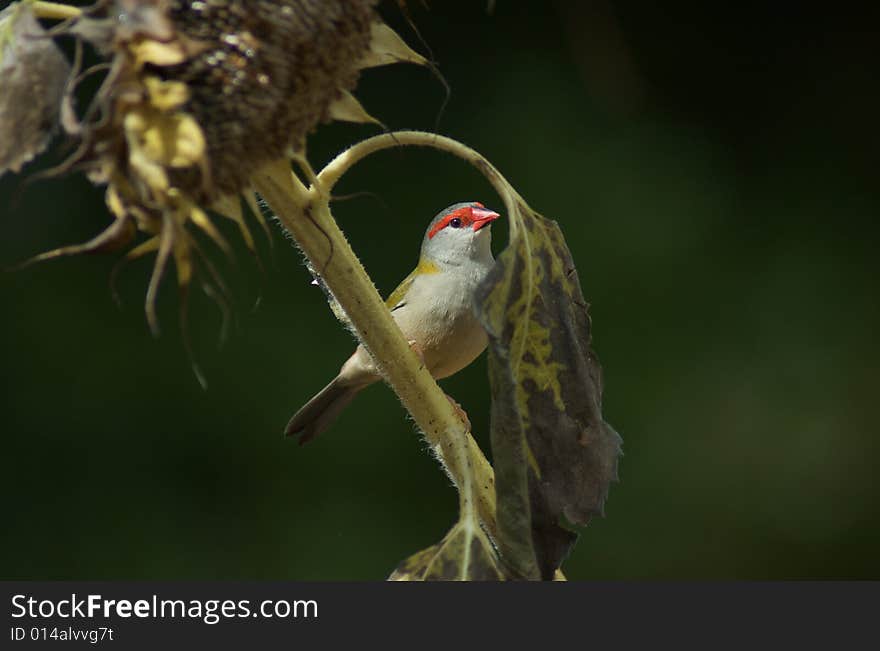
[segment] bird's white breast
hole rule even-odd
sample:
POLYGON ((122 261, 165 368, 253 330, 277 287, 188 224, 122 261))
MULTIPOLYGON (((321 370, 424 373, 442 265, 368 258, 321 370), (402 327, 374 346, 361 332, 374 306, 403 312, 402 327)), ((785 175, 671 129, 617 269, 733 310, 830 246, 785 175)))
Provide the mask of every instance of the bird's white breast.
POLYGON ((491 267, 491 259, 485 262, 469 260, 463 265, 456 267, 441 267, 438 272, 418 275, 414 280, 404 300, 404 304, 393 312, 394 317, 407 339, 416 342, 420 348, 429 371, 438 379, 450 376, 471 363, 486 348, 487 340, 485 332, 473 314, 473 295, 476 287, 491 267))

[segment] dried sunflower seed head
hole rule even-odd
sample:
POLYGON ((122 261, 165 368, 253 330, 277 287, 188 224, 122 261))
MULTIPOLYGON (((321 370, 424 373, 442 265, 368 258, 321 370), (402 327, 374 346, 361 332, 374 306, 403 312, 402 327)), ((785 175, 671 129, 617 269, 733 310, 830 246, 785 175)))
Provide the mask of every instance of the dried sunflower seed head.
POLYGON ((360 62, 369 50, 374 21, 373 0, 202 1, 196 0, 121 0, 112 4, 103 16, 86 18, 78 33, 91 34, 114 61, 115 76, 96 100, 114 128, 93 130, 90 157, 106 168, 106 156, 124 158, 108 162, 114 169, 129 164, 142 179, 132 185, 162 194, 174 186, 203 204, 245 189, 250 172, 265 163, 283 156, 290 149, 302 149, 307 135, 319 124, 332 118, 331 107, 356 85, 360 62), (108 145, 105 141, 125 135, 125 146, 108 145), (89 26, 109 23, 118 27, 110 31, 89 26))
POLYGON ((249 172, 261 164, 283 156, 290 147, 301 149, 309 132, 330 118, 330 105, 355 86, 358 75, 357 63, 369 47, 374 0, 345 1, 307 0, 280 2, 237 2, 215 3, 179 0, 170 3, 169 15, 177 32, 206 46, 199 54, 162 70, 163 77, 185 83, 191 94, 185 110, 203 127, 211 173, 211 191, 229 195, 245 186, 249 172))
POLYGON ((254 244, 240 210, 239 192, 248 198, 249 176, 266 163, 291 155, 301 157, 307 136, 320 124, 334 119, 376 123, 351 94, 362 68, 400 62, 427 63, 377 18, 373 0, 100 0, 59 31, 94 45, 108 71, 100 88, 81 117, 75 114, 70 93, 63 104, 63 127, 80 145, 62 168, 83 167, 93 182, 107 186, 106 203, 117 222, 88 243, 49 252, 35 259, 110 249, 131 242, 138 231, 150 236, 126 257, 156 253, 156 262, 147 295, 146 310, 150 326, 157 331, 154 300, 168 262, 174 261, 180 288, 185 291, 197 269, 198 246, 191 233, 193 227, 207 234, 222 250, 229 248, 206 212, 209 207, 236 221, 249 248, 254 244))

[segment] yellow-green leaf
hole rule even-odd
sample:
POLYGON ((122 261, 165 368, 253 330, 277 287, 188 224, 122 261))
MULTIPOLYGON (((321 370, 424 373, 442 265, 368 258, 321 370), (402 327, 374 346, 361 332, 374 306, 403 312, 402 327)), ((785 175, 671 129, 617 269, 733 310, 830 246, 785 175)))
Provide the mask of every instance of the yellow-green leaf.
POLYGON ((390 576, 388 580, 399 581, 496 581, 505 579, 505 575, 498 562, 497 555, 488 539, 475 523, 460 520, 442 541, 407 558, 390 576))

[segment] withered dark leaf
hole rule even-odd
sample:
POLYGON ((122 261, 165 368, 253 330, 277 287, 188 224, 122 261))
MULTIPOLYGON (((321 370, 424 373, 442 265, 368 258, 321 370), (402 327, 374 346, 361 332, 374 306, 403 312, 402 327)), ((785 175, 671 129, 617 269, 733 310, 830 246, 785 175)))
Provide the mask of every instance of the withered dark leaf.
POLYGON ((16 172, 45 149, 58 123, 64 90, 71 73, 67 60, 33 15, 30 4, 14 3, 0 13, 0 175, 8 170, 16 172))
POLYGON ((498 502, 498 543, 503 561, 516 578, 550 580, 578 537, 570 526, 585 526, 593 515, 602 514, 610 482, 616 479, 621 437, 601 418, 601 370, 591 348, 590 319, 569 249, 557 224, 538 215, 512 192, 511 241, 476 294, 476 312, 489 334, 489 357, 492 398, 491 433, 498 502))
POLYGON ((486 536, 475 522, 469 523, 464 520, 454 526, 442 541, 409 557, 390 575, 389 580, 398 581, 493 581, 504 580, 506 576, 499 564, 496 553, 486 536))

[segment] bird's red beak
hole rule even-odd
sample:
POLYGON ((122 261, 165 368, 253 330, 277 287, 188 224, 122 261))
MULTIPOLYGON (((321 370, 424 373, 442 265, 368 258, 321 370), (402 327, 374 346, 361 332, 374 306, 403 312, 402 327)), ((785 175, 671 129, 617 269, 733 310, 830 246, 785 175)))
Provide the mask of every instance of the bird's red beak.
POLYGON ((474 207, 476 208, 472 208, 473 228, 474 231, 478 231, 501 216, 497 213, 488 209, 474 207))

